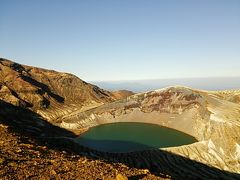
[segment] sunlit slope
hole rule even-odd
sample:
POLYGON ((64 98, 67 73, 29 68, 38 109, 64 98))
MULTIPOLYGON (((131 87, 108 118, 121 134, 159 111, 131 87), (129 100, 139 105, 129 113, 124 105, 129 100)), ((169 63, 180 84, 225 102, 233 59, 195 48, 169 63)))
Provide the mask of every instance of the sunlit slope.
POLYGON ((113 93, 102 89, 94 85, 88 83, 69 73, 65 73, 34 67, 19 64, 12 61, 0 58, 0 100, 10 103, 16 106, 19 106, 30 109, 38 113, 50 121, 55 121, 62 116, 77 111, 85 110, 91 108, 128 96, 130 94, 122 93, 118 93, 117 96, 113 93))

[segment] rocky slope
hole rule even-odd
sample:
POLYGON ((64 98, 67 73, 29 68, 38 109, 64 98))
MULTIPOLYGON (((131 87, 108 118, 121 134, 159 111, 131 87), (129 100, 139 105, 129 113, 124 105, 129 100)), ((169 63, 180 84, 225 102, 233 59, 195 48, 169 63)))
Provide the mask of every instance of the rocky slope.
POLYGON ((51 70, 49 70, 23 65, 1 58, 0 61, 0 99, 20 107, 28 108, 36 112, 52 122, 64 115, 77 111, 85 110, 91 108, 119 99, 126 97, 130 94, 130 92, 126 93, 110 92, 88 83, 71 74, 58 72, 51 70))
POLYGON ((123 99, 128 97, 129 96, 133 95, 134 93, 132 91, 124 90, 120 90, 112 92, 112 94, 114 97, 114 98, 118 100, 119 99, 123 99))

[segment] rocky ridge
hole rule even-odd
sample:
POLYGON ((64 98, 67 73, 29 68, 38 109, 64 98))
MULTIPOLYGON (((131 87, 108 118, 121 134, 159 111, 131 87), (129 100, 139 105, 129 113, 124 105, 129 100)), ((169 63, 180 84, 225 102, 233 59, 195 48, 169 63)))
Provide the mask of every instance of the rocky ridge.
POLYGON ((30 109, 52 122, 65 115, 77 111, 82 111, 122 98, 128 96, 131 92, 126 93, 110 92, 88 83, 69 73, 62 73, 50 70, 23 65, 1 58, 0 61, 0 99, 6 102, 8 102, 14 105, 30 109))

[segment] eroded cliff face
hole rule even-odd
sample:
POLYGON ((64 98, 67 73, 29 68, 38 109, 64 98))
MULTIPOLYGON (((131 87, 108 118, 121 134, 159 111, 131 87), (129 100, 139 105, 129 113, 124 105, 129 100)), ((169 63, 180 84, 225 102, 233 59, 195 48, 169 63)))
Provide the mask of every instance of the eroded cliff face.
MULTIPOLYGON (((239 163, 240 159, 239 149, 240 139, 240 105, 234 101, 222 95, 224 92, 210 92, 190 89, 190 88, 175 86, 145 93, 138 94, 131 96, 126 99, 101 106, 91 110, 72 115, 66 116, 59 122, 59 126, 66 128, 72 131, 74 131, 78 129, 87 128, 101 124, 119 122, 140 122, 157 124, 182 131, 196 138, 199 142, 189 145, 171 148, 165 148, 164 150, 216 167, 221 169, 239 173, 240 165, 239 163)), ((230 97, 229 92, 227 97, 230 97)), ((235 93, 235 98, 237 97, 235 93)))

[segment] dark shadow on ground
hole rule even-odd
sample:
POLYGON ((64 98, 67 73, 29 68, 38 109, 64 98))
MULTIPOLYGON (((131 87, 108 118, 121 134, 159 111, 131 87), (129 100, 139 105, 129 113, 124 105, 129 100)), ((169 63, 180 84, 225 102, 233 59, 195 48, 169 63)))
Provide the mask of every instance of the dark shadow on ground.
POLYGON ((60 103, 63 103, 64 102, 64 98, 60 96, 59 95, 52 92, 48 86, 43 83, 40 82, 30 77, 30 74, 28 74, 23 66, 17 63, 12 63, 9 67, 15 71, 20 73, 20 77, 25 81, 39 88, 39 93, 43 93, 42 94, 46 93, 60 103), (26 72, 24 73, 28 75, 24 75, 23 71, 24 72, 26 72))
POLYGON ((51 124, 45 120, 39 115, 32 111, 21 107, 17 107, 11 104, 4 101, 0 100, 0 123, 8 125, 10 129, 11 130, 22 135, 32 137, 37 139, 35 140, 41 140, 46 138, 47 137, 69 137, 73 138, 77 136, 73 133, 69 131, 59 127, 51 124))
POLYGON ((135 150, 142 150, 151 149, 155 149, 157 148, 153 147, 143 144, 132 141, 111 140, 100 140, 92 139, 81 137, 82 138, 77 138, 76 141, 80 143, 78 144, 102 151, 113 152, 113 153, 122 152, 127 152, 135 150), (118 148, 121 147, 121 149, 118 148))
MULTIPOLYGON (((65 100, 64 97, 61 96, 57 94, 52 91, 51 91, 50 87, 43 83, 31 77, 31 73, 30 75, 28 71, 27 71, 23 65, 14 62, 10 62, 10 63, 9 67, 13 70, 19 73, 18 76, 22 78, 25 81, 32 85, 37 87, 38 88, 38 92, 37 93, 42 95, 46 93, 48 95, 54 99, 58 102, 60 103, 64 103, 65 100)), ((12 89, 8 87, 11 91, 11 92, 15 97, 19 98, 17 94, 12 89)), ((5 61, 9 61, 0 57, 0 62, 3 66, 4 64, 1 62, 5 61)), ((5 85, 7 85, 6 83, 5 85)), ((30 107, 29 105, 28 107, 30 107)))
MULTIPOLYGON (((220 170, 216 168, 188 159, 184 157, 161 150, 156 149, 147 151, 143 151, 128 153, 112 153, 102 152, 87 148, 75 143, 72 139, 77 137, 75 134, 69 131, 53 125, 49 123, 37 114, 29 110, 14 106, 1 100, 0 101, 0 123, 9 126, 10 130, 20 135, 34 140, 39 145, 45 145, 52 149, 61 150, 66 150, 70 153, 74 153, 82 156, 86 156, 93 159, 100 159, 104 161, 112 163, 113 162, 123 163, 130 167, 148 169, 152 173, 160 177, 165 177, 169 176, 173 179, 213 179, 240 179, 240 175, 220 170)), ((145 174, 129 177, 129 179, 139 179, 144 178, 145 174)))

